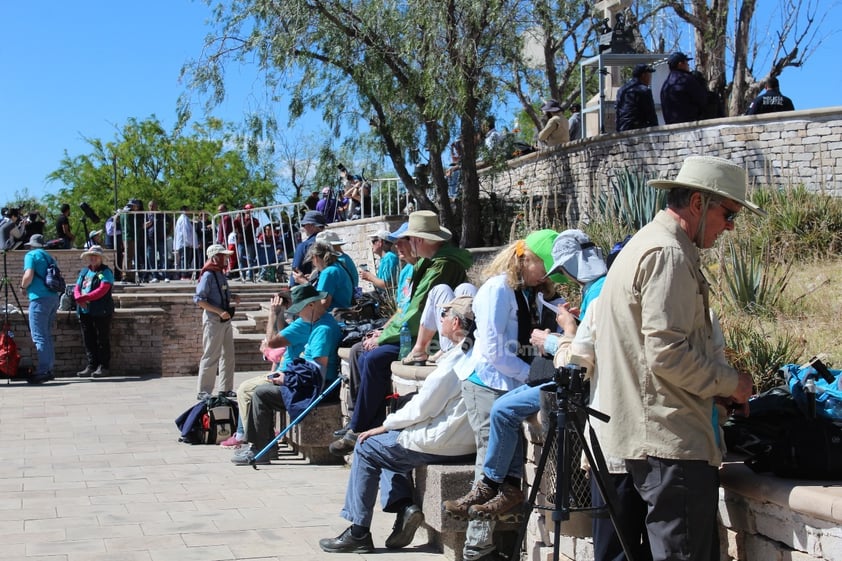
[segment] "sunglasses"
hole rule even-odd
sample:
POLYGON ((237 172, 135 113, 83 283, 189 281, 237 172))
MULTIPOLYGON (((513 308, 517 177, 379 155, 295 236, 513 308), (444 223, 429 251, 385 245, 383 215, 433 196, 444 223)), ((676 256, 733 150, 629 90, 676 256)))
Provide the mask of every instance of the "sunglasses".
POLYGON ((440 317, 442 318, 446 318, 448 316, 449 312, 449 310, 443 310, 441 313, 440 317))
POLYGON ((733 224, 739 213, 739 211, 730 209, 723 204, 719 203, 720 206, 726 211, 724 215, 724 220, 729 223, 733 224))

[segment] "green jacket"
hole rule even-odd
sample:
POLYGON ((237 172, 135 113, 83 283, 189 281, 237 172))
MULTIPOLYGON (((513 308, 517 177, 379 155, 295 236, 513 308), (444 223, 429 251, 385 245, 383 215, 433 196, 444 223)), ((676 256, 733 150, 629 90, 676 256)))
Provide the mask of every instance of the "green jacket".
POLYGON ((466 272, 473 262, 473 258, 468 251, 457 247, 447 241, 431 259, 422 258, 415 264, 412 279, 412 296, 406 312, 402 318, 395 317, 384 330, 378 340, 380 344, 399 342, 399 331, 405 321, 409 326, 413 339, 417 337, 421 315, 427 300, 428 293, 433 286, 440 284, 445 284, 453 288, 467 280, 466 272))

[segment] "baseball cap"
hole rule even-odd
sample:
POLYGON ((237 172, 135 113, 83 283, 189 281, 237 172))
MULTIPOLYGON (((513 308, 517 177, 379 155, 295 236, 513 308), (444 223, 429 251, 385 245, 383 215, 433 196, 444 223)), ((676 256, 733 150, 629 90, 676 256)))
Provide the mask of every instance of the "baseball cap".
POLYGON ((694 59, 688 56, 682 52, 679 51, 671 54, 668 58, 668 65, 671 67, 681 62, 685 62, 694 59))
POLYGON ((634 68, 632 74, 633 77, 639 77, 645 73, 655 73, 655 68, 647 64, 637 64, 634 68))

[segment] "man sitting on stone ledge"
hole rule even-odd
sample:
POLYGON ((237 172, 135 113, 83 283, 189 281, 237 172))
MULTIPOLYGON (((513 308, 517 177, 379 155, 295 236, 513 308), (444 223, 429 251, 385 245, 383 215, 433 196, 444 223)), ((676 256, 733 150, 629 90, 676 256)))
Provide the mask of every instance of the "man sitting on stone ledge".
POLYGON ((369 553, 375 551, 370 530, 379 482, 383 482, 380 492, 383 511, 398 513, 392 532, 385 542, 386 548, 395 549, 410 545, 418 528, 424 521, 424 513, 413 503, 410 472, 418 466, 466 459, 476 452, 474 435, 467 417, 467 411, 461 393, 461 384, 453 369, 465 358, 465 350, 469 348, 474 319, 471 296, 461 296, 442 306, 442 331, 448 338, 461 343, 441 358, 436 369, 427 379, 419 392, 402 408, 386 417, 382 425, 359 434, 344 504, 341 515, 353 524, 336 538, 321 539, 319 544, 323 551, 334 553, 369 553))
MULTIPOLYGON (((333 316, 326 312, 326 307, 323 301, 327 294, 316 290, 312 285, 297 285, 291 290, 292 304, 287 311, 291 314, 298 314, 299 318, 279 334, 269 339, 267 343, 271 349, 286 346, 290 361, 295 356, 294 349, 302 350, 302 358, 319 365, 323 382, 320 388, 315 388, 316 394, 333 382, 338 374, 338 358, 337 351, 341 336, 341 330, 333 316)), ((232 458, 232 462, 238 465, 249 465, 254 459, 256 454, 273 440, 275 411, 288 409, 290 405, 284 398, 282 388, 290 375, 291 369, 269 374, 270 384, 258 385, 254 390, 248 414, 244 419, 245 438, 251 445, 241 447, 232 458)), ((277 446, 257 460, 257 464, 269 464, 271 459, 277 456, 277 446)), ((291 415, 298 415, 291 410, 291 415)))

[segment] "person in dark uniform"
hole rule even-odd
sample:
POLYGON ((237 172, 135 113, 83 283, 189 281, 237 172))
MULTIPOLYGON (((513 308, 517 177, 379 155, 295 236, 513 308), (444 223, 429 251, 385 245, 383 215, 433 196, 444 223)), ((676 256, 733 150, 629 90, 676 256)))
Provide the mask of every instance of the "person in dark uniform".
POLYGON ((709 96, 706 86, 690 72, 688 60, 693 60, 685 54, 677 51, 669 56, 668 63, 670 74, 661 89, 660 97, 663 115, 665 124, 681 123, 695 121, 704 118, 709 96))
POLYGON ((765 88, 765 92, 754 99, 745 114, 748 115, 753 115, 794 110, 794 105, 791 99, 781 94, 780 89, 779 82, 776 77, 771 77, 766 81, 765 88))
POLYGON ((649 127, 658 125, 658 121, 651 89, 652 75, 654 68, 646 64, 638 64, 633 68, 632 78, 619 89, 616 104, 617 132, 649 127))

